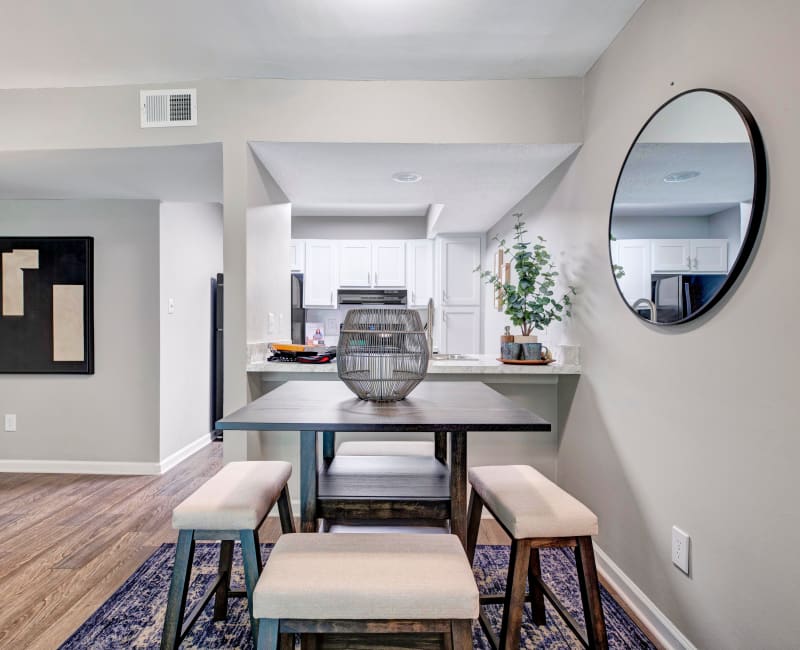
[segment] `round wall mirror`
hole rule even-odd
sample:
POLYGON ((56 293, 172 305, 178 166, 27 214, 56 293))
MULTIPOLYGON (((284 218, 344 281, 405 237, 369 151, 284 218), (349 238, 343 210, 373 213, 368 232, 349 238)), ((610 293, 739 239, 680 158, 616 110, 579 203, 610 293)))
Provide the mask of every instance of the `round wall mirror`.
POLYGON ((659 326, 686 323, 711 309, 731 287, 752 252, 761 223, 766 189, 766 158, 758 127, 750 112, 738 99, 722 91, 699 89, 681 93, 659 108, 642 128, 629 151, 618 178, 611 209, 609 232, 611 267, 621 296, 636 315, 659 326))

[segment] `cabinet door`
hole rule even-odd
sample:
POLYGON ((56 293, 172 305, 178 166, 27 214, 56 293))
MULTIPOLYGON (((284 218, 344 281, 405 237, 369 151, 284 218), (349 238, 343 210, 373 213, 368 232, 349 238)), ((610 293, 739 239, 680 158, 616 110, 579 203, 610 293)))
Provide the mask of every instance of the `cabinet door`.
POLYGON ((305 246, 305 242, 301 240, 292 240, 290 243, 290 271, 303 272, 304 270, 305 246))
POLYGON ((453 308, 443 308, 441 322, 442 331, 440 336, 441 346, 440 352, 447 353, 476 354, 480 349, 480 309, 476 307, 457 307, 453 308))
POLYGON ((433 246, 431 240, 413 240, 406 243, 407 254, 408 298, 408 306, 425 306, 433 294, 433 246))
POLYGON ((305 251, 304 303, 305 307, 336 307, 335 254, 335 243, 328 241, 307 241, 305 251))
POLYGON ((652 241, 652 272, 657 273, 661 272, 690 271, 691 257, 690 240, 686 239, 658 239, 652 241))
POLYGON ((728 269, 728 239, 702 239, 700 240, 691 240, 691 251, 692 271, 697 272, 708 272, 727 273, 728 269))
POLYGON ((377 241, 372 243, 372 257, 373 287, 406 287, 405 262, 405 243, 401 241, 377 241))
POLYGON ((480 265, 481 241, 480 237, 464 237, 462 238, 441 238, 441 265, 442 305, 480 305, 480 275, 473 270, 480 265))
POLYGON ((370 287, 372 278, 371 265, 372 248, 370 241, 342 241, 339 247, 339 285, 343 287, 370 287))
POLYGON ((620 289, 627 302, 632 305, 641 298, 651 299, 651 240, 617 240, 616 245, 616 258, 615 263, 620 265, 624 274, 617 281, 620 289))

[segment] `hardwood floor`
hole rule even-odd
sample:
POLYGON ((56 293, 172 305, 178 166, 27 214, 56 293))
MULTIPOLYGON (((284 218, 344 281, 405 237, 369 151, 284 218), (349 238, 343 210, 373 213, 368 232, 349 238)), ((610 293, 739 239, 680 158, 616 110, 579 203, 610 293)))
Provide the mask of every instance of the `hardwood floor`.
MULTIPOLYGON (((171 527, 171 510, 222 466, 221 443, 213 443, 162 476, 104 476, 37 474, 0 474, 0 622, 0 648, 51 650, 57 647, 131 575, 136 568, 162 543, 175 542, 177 534, 171 527)), ((506 544, 510 541, 494 521, 484 521, 481 527, 479 544, 506 544)), ((262 542, 275 541, 280 533, 278 517, 268 517, 260 532, 262 542)))

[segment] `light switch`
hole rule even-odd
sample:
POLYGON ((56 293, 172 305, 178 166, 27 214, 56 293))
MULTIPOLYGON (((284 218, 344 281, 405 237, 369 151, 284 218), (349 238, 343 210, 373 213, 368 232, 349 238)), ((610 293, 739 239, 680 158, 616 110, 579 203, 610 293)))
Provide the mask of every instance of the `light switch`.
POLYGON ((6 414, 4 420, 4 428, 6 432, 15 432, 17 427, 16 414, 6 414))

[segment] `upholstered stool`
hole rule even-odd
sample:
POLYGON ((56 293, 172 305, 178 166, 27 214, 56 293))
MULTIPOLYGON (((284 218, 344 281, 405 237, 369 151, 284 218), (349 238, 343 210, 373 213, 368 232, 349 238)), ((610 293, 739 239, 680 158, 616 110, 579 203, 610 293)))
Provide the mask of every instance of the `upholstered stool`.
MULTIPOLYGON (((179 530, 175 561, 170 588, 161 645, 162 650, 177 648, 212 596, 215 597, 214 620, 226 619, 228 596, 248 596, 252 620, 252 594, 262 569, 258 529, 273 506, 278 503, 283 533, 295 532, 287 483, 292 471, 291 463, 274 461, 230 462, 173 510, 173 527, 179 530), (219 573, 215 581, 184 622, 184 615, 196 540, 220 540, 219 573), (233 548, 236 538, 241 541, 246 587, 246 594, 230 591, 233 548)), ((253 625, 254 640, 257 631, 253 625)))
POLYGON ((352 642, 370 644, 366 635, 423 633, 439 635, 444 646, 456 650, 472 650, 471 622, 479 613, 479 595, 470 565, 458 538, 453 535, 366 534, 304 534, 283 535, 274 547, 253 595, 253 616, 259 620, 258 650, 271 650, 288 645, 286 635, 342 634, 356 635, 352 642))
POLYGON ((473 467, 468 474, 472 489, 468 513, 467 552, 471 562, 474 557, 482 507, 486 507, 512 539, 506 594, 481 596, 481 604, 504 604, 499 642, 482 611, 480 617, 481 623, 494 648, 519 649, 524 602, 530 600, 535 625, 542 625, 546 623, 544 597, 548 598, 569 626, 587 647, 605 649, 608 645, 591 537, 598 532, 598 518, 583 504, 531 467, 522 465, 473 467), (574 547, 586 629, 586 635, 541 578, 539 548, 574 547), (526 575, 530 585, 530 594, 526 596, 526 575))
POLYGON ((341 443, 337 450, 337 455, 358 456, 433 456, 435 451, 434 441, 347 441, 341 443))

